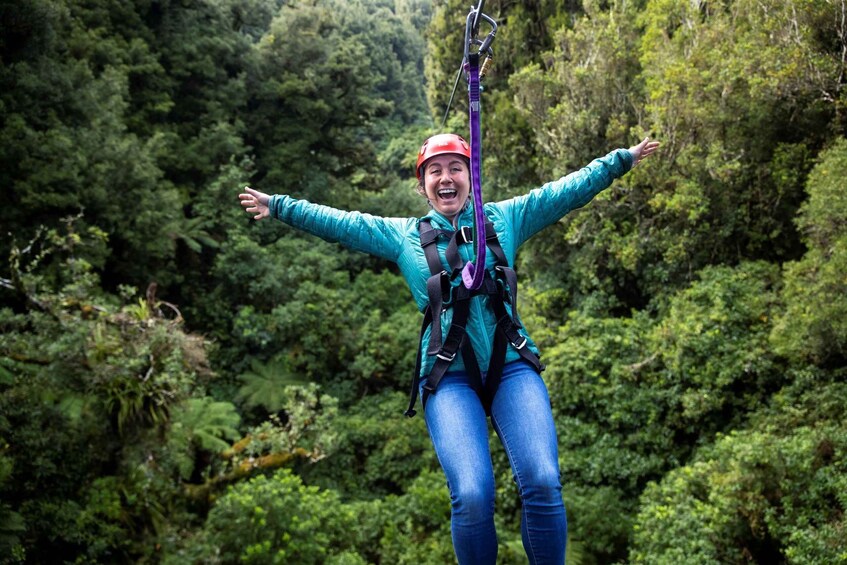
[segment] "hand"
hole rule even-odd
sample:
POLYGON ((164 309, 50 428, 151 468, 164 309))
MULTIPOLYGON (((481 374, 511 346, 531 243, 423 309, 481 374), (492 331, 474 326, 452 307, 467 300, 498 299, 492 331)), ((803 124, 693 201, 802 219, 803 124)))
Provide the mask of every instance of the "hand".
POLYGON ((270 200, 270 196, 245 186, 245 193, 239 194, 240 203, 244 207, 246 212, 254 214, 254 220, 260 220, 269 217, 270 213, 268 205, 270 200))
POLYGON ((641 161, 654 153, 659 147, 660 143, 656 141, 649 141, 649 137, 645 137, 639 144, 629 148, 629 151, 633 157, 633 168, 638 165, 641 161))

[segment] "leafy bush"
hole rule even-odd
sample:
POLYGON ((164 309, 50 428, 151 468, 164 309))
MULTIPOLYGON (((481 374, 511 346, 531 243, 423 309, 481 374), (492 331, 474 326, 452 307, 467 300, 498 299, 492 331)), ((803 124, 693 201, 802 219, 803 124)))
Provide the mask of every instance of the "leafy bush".
POLYGON ((438 465, 423 420, 420 416, 410 420, 402 415, 409 398, 404 393, 386 393, 370 395, 346 409, 338 412, 331 425, 338 435, 332 452, 320 461, 298 469, 307 482, 339 491, 346 498, 365 500, 384 497, 389 494, 401 495, 413 483, 423 470, 437 469, 438 465))
POLYGON ((840 563, 847 560, 847 539, 844 535, 847 500, 847 432, 843 417, 847 402, 847 386, 820 374, 816 380, 800 373, 797 381, 779 395, 780 402, 762 410, 753 420, 751 428, 721 435, 714 444, 699 450, 692 462, 667 474, 660 482, 651 484, 644 492, 634 528, 632 560, 638 563, 745 563, 749 562, 840 563))
POLYGON ((847 196, 844 189, 843 172, 847 166, 847 140, 840 138, 827 150, 820 155, 819 161, 809 176, 807 187, 809 198, 802 206, 796 221, 804 236, 809 251, 801 260, 786 264, 784 268, 786 309, 779 316, 772 335, 774 347, 778 352, 799 360, 834 366, 842 364, 847 357, 847 285, 847 221, 847 196))
POLYGON ((189 556, 192 563, 290 563, 319 564, 345 551, 351 544, 351 530, 355 517, 349 506, 343 505, 335 492, 306 486, 289 469, 282 469, 270 476, 260 475, 231 487, 216 503, 210 512, 200 538, 201 544, 171 557, 173 563, 184 562, 182 558, 189 556))

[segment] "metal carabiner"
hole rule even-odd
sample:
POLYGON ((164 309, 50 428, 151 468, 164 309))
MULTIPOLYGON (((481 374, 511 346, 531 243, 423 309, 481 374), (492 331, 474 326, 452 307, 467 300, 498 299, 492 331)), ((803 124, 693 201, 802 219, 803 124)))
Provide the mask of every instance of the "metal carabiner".
MULTIPOLYGON (((485 53, 489 56, 492 56, 491 45, 495 37, 497 29, 497 22, 487 15, 477 10, 472 10, 468 15, 466 26, 464 53, 464 61, 466 62, 470 53, 471 45, 480 45, 476 53, 485 53), (479 22, 480 17, 491 26, 491 30, 484 40, 480 41, 477 37, 479 22)), ((480 4, 483 4, 482 0, 480 0, 480 4)))
POLYGON ((480 78, 484 77, 488 70, 493 59, 493 52, 491 48, 497 29, 497 24, 493 19, 482 12, 485 0, 479 0, 478 5, 472 8, 467 17, 463 58, 457 72, 452 90, 440 126, 443 130, 458 86, 463 72, 468 80, 467 69, 468 58, 472 45, 478 45, 477 53, 485 53, 486 57, 479 72, 480 78), (491 26, 491 30, 485 39, 481 41, 477 38, 481 18, 491 26))

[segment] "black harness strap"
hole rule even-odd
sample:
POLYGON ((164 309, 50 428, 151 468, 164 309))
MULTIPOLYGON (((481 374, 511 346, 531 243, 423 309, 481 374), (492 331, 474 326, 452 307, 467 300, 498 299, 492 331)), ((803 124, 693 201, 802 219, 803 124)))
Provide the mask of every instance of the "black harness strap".
MULTIPOLYGON (((420 346, 417 353, 415 368, 411 386, 409 407, 404 414, 408 417, 414 417, 416 414, 414 407, 416 403, 418 394, 418 388, 419 376, 422 365, 422 349, 420 346)), ((425 309, 420 333, 422 335, 432 320, 431 308, 429 306, 425 309)))
POLYGON ((487 396, 492 402, 500 383, 505 363, 507 344, 511 344, 517 351, 523 360, 532 365, 540 373, 544 368, 538 356, 527 347, 527 339, 518 331, 519 327, 518 322, 507 312, 503 300, 500 301, 492 301, 493 310, 497 319, 497 330, 494 337, 493 352, 486 375, 485 386, 487 396))
POLYGON ((428 221, 421 221, 419 230, 421 245, 424 250, 428 265, 432 274, 434 274, 443 270, 440 259, 436 251, 435 253, 430 252, 430 246, 437 242, 438 237, 452 234, 452 232, 439 229, 434 229, 428 221))
POLYGON ((427 355, 436 355, 443 347, 441 340, 442 333, 441 328, 441 314, 443 310, 443 288, 449 288, 449 277, 446 271, 442 271, 429 277, 426 284, 432 325, 429 344, 427 351, 427 355))

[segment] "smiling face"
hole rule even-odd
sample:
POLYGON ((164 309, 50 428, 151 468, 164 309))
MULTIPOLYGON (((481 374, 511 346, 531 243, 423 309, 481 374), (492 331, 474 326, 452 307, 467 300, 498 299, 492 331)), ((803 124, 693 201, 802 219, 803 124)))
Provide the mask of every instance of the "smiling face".
POLYGON ((432 157, 423 165, 423 191, 435 210, 452 221, 464 207, 470 191, 470 179, 467 161, 463 156, 456 154, 443 154, 432 157))

